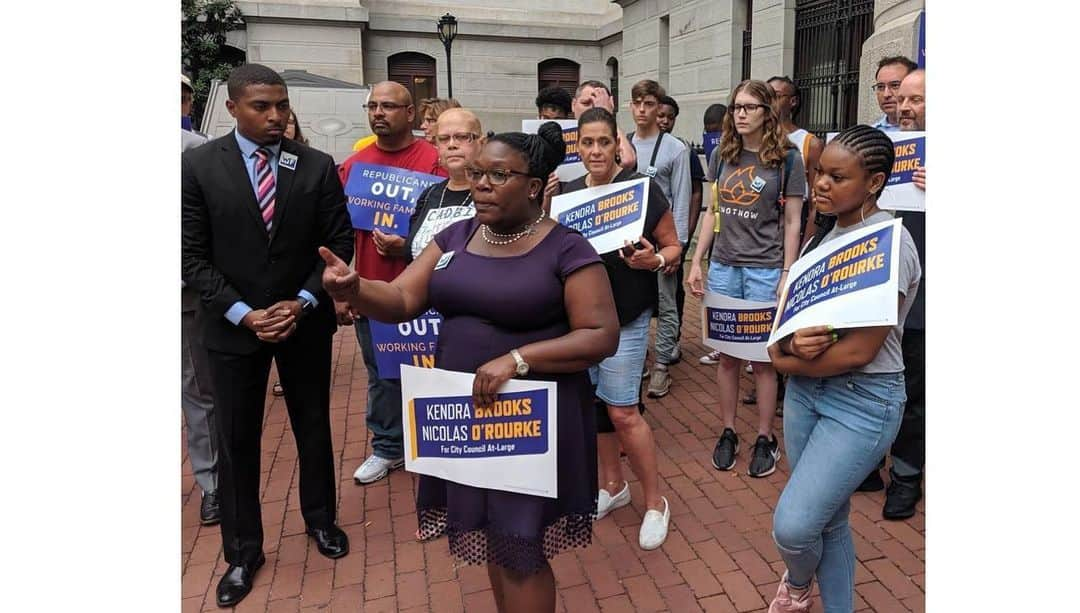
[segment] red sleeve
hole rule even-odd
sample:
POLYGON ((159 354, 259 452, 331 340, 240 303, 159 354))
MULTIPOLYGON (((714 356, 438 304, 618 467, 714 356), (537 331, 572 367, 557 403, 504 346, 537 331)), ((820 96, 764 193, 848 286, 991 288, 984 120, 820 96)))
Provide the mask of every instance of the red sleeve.
POLYGON ((359 152, 357 152, 348 157, 338 168, 339 177, 343 187, 347 185, 347 181, 350 169, 357 159, 359 152))

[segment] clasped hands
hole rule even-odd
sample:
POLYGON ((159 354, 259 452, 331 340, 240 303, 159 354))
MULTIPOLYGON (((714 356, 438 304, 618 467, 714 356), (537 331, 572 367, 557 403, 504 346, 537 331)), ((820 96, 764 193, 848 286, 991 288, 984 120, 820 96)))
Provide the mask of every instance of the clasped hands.
POLYGON ((282 342, 294 333, 297 327, 297 322, 302 310, 301 306, 298 300, 293 299, 280 301, 264 309, 253 310, 246 314, 240 323, 256 334, 259 339, 265 342, 276 343, 282 342))

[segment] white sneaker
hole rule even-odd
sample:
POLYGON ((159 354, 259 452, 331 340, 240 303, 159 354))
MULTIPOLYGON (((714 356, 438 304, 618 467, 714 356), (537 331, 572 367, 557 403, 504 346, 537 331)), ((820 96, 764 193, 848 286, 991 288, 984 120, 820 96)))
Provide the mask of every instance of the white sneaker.
POLYGON ((404 466, 404 458, 390 459, 385 459, 373 454, 365 460, 365 462, 354 472, 354 481, 358 484, 366 484, 374 482, 386 477, 391 470, 404 466))
POLYGON ((713 351, 709 353, 700 357, 698 362, 703 365, 714 365, 719 364, 722 355, 720 351, 713 351))
POLYGON ((663 544, 667 537, 670 518, 670 510, 668 502, 665 497, 661 497, 664 503, 664 513, 654 510, 648 510, 643 519, 639 533, 639 546, 644 550, 652 550, 658 548, 663 544))
POLYGON ((624 487, 615 496, 611 496, 606 489, 601 488, 598 497, 596 522, 602 519, 608 514, 616 509, 628 505, 631 500, 628 482, 624 481, 624 487))

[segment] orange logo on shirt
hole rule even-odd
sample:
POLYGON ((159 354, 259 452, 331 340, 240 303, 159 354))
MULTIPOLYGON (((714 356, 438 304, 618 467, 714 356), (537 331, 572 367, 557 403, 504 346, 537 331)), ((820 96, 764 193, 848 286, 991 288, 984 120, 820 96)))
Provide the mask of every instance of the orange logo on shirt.
POLYGON ((727 203, 743 206, 752 206, 759 198, 759 194, 751 189, 752 176, 755 166, 751 165, 728 176, 719 190, 720 199, 727 203))

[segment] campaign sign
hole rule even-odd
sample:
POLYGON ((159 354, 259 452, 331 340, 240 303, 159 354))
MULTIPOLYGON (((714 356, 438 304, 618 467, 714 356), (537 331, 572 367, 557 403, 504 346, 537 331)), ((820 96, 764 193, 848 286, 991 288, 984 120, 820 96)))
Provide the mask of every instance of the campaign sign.
POLYGON ((762 362, 769 362, 767 343, 772 327, 776 311, 776 302, 760 302, 738 299, 707 291, 702 304, 702 321, 706 323, 702 327, 702 340, 704 345, 738 359, 762 362))
POLYGON ((896 325, 898 318, 898 265, 902 219, 893 219, 853 231, 839 238, 826 242, 799 258, 791 267, 768 344, 772 344, 801 328, 830 324, 838 329, 859 327, 896 325))
MULTIPOLYGON (((884 133, 893 140, 895 157, 893 168, 886 186, 878 200, 878 206, 883 209, 925 212, 925 192, 914 184, 912 180, 915 170, 925 166, 925 132, 915 131, 893 131, 884 133)), ((832 132, 827 133, 826 142, 830 142, 838 133, 832 132)))
POLYGON ((524 119, 522 123, 522 132, 529 134, 536 134, 540 126, 549 121, 553 121, 560 125, 563 131, 563 139, 566 146, 566 156, 563 163, 555 170, 560 181, 565 182, 571 181, 586 174, 586 170, 581 160, 578 150, 578 124, 576 119, 552 120, 524 119))
POLYGON ((917 63, 919 68, 925 69, 926 65, 925 52, 925 19, 926 15, 925 11, 920 11, 918 25, 919 38, 918 39, 918 44, 917 63))
POLYGON ((385 233, 403 236, 408 236, 409 221, 420 193, 430 185, 440 182, 443 178, 429 174, 373 164, 357 163, 351 167, 345 191, 352 224, 355 229, 371 231, 377 229, 385 233))
POLYGON ((400 379, 400 366, 407 365, 433 369, 435 362, 435 354, 442 316, 432 308, 414 320, 395 324, 369 320, 371 335, 379 377, 383 379, 400 379))
POLYGON ((878 206, 883 209, 915 211, 925 211, 925 191, 916 186, 912 181, 914 172, 924 166, 925 154, 925 132, 888 132, 889 136, 894 140, 895 159, 892 171, 885 189, 878 200, 878 206))
POLYGON ((711 159, 712 153, 715 148, 718 147, 723 133, 718 131, 715 132, 703 132, 703 146, 706 163, 708 163, 711 159))
POLYGON ((551 217, 560 223, 581 233, 600 255, 624 247, 624 240, 633 243, 642 235, 648 202, 648 178, 643 178, 632 181, 620 182, 554 196, 551 205, 551 217))
POLYGON ((504 385, 491 406, 475 407, 471 398, 474 374, 401 366, 405 459, 405 467, 407 471, 439 477, 465 485, 556 498, 557 494, 557 419, 556 382, 510 380, 504 385))

